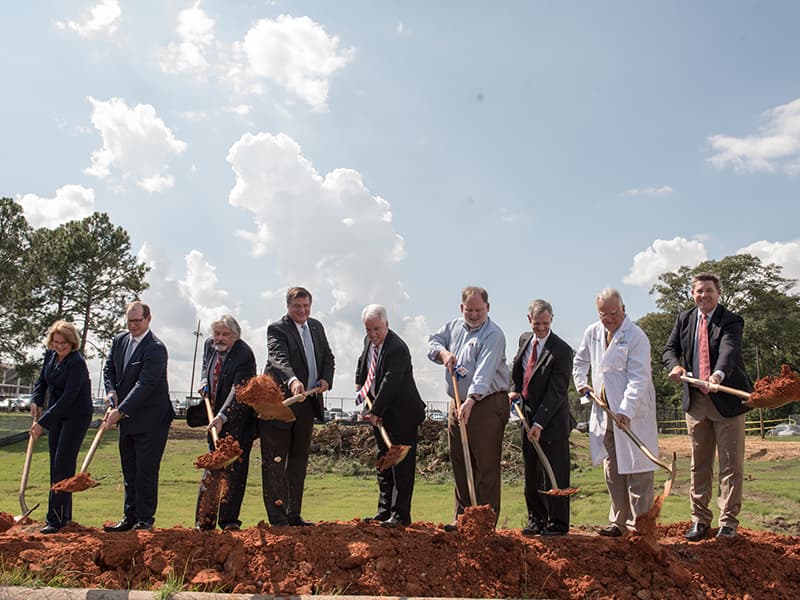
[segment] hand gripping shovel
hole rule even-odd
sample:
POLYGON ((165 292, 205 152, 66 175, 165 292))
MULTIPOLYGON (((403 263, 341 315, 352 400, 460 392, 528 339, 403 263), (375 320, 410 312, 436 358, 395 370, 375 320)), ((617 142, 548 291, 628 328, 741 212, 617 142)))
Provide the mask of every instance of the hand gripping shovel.
POLYGON ((21 478, 19 492, 19 499, 21 510, 19 515, 14 516, 14 522, 17 523, 23 521, 39 506, 39 502, 29 509, 25 499, 25 493, 27 486, 35 439, 29 435, 27 447, 21 478))
MULTIPOLYGON (((556 496, 568 496, 576 494, 580 489, 572 487, 562 489, 558 487, 557 481, 551 465, 539 442, 535 439, 528 437, 538 456, 552 486, 550 490, 538 490, 541 494, 556 496)), ((520 419, 527 435, 530 429, 518 402, 511 403, 516 413, 520 419)))
MULTIPOLYGON (((210 432, 215 450, 198 457, 194 463, 196 467, 213 471, 222 469, 236 461, 243 454, 238 442, 230 436, 227 436, 220 441, 216 427, 211 427, 210 432)), ((210 401, 208 395, 204 393, 203 397, 209 423, 213 422, 214 416, 210 401)))
MULTIPOLYGON (((378 461, 376 466, 380 471, 384 471, 398 464, 404 460, 411 448, 411 446, 399 444, 392 444, 388 432, 383 425, 379 423, 377 427, 384 441, 388 447, 388 451, 378 461)), ((372 410, 372 403, 369 397, 365 397, 365 401, 369 410, 372 410)))
MULTIPOLYGON (((667 471, 670 476, 664 486, 664 499, 668 496, 673 485, 676 473, 675 465, 676 459, 676 453, 673 453, 672 464, 668 464, 655 455, 629 427, 620 427, 617 425, 652 462, 667 471)), ((605 411, 609 418, 616 424, 616 414, 610 409, 608 405, 591 391, 586 391, 586 398, 594 402, 605 411)))
POLYGON ((70 493, 79 492, 95 487, 100 483, 97 481, 93 480, 88 472, 89 465, 97 449, 106 429, 108 416, 113 406, 109 406, 101 422, 96 435, 89 449, 78 474, 58 482, 51 487, 51 490, 55 492, 66 492, 70 493))
MULTIPOLYGON (((466 425, 462 419, 458 419, 460 434, 462 445, 469 493, 471 506, 478 506, 477 502, 471 458, 469 448, 467 430, 466 425)), ((456 416, 458 416, 461 406, 460 394, 458 389, 456 372, 452 371, 451 375, 454 392, 456 416)))

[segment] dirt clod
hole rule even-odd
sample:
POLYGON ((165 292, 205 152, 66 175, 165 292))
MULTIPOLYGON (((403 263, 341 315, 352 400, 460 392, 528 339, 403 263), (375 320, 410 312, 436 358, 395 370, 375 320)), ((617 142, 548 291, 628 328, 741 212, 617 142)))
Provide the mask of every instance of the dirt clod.
POLYGON ((52 492, 63 492, 72 493, 84 491, 93 487, 95 487, 100 484, 91 478, 91 474, 82 472, 74 476, 58 482, 51 487, 52 492))

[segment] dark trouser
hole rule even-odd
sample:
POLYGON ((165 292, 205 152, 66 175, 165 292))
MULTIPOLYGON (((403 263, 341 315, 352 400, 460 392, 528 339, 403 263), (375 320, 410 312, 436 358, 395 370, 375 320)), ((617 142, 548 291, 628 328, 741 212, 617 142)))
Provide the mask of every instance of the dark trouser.
MULTIPOLYGON (((378 470, 377 475, 379 489, 378 506, 378 513, 386 513, 403 521, 411 521, 411 505, 415 476, 416 460, 417 432, 416 427, 413 432, 393 431, 388 435, 393 444, 409 445, 411 448, 405 458, 398 464, 383 471, 378 470)), ((377 458, 379 459, 388 452, 388 447, 380 433, 379 429, 375 426, 374 433, 377 444, 377 458)))
POLYGON ((295 422, 287 423, 276 420, 259 420, 258 427, 261 445, 262 465, 262 487, 265 506, 270 523, 274 525, 283 525, 287 522, 301 517, 303 494, 314 421, 313 410, 307 399, 303 404, 293 406, 296 418, 295 422))
MULTIPOLYGON (((539 490, 545 491, 550 490, 552 486, 537 453, 523 429, 522 434, 522 446, 524 462, 525 480, 524 492, 528 514, 529 522, 536 523, 542 527, 551 526, 567 532, 569 528, 569 496, 551 496, 540 494, 539 490)), ((570 472, 569 439, 564 439, 539 442, 553 470, 559 488, 566 488, 570 486, 570 472)))
MULTIPOLYGON (((507 392, 503 391, 486 396, 474 405, 466 428, 477 502, 478 505, 489 504, 495 512, 496 518, 499 518, 501 491, 501 469, 500 465, 504 429, 509 417, 509 405, 507 392)), ((471 505, 464 457, 459 425, 454 419, 455 402, 451 399, 448 418, 448 434, 449 450, 455 482, 455 516, 462 514, 465 508, 471 505)))
MULTIPOLYGON (((50 465, 50 481, 51 485, 75 475, 78 454, 91 420, 91 414, 76 416, 56 423, 48 433, 48 438, 50 465)), ((48 509, 46 520, 47 524, 60 528, 72 520, 72 493, 50 491, 48 509)))
POLYGON ((153 430, 136 433, 120 433, 119 446, 124 483, 124 515, 128 521, 141 521, 152 524, 157 507, 158 483, 161 458, 165 448, 169 430, 169 421, 153 430))
MULTIPOLYGON (((237 440, 243 452, 240 459, 223 469, 214 471, 204 470, 201 480, 197 503, 195 525, 205 529, 214 529, 218 520, 221 529, 230 524, 241 526, 239 516, 245 492, 255 428, 255 424, 249 419, 235 423, 228 422, 222 427, 220 438, 230 435, 237 440)), ((213 441, 209 433, 207 437, 209 450, 214 451, 213 441)))

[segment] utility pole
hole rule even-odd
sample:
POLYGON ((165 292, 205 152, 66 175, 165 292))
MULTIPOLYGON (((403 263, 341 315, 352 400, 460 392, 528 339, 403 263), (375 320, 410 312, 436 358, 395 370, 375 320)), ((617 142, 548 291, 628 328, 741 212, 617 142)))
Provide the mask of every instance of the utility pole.
POLYGON ((194 353, 193 358, 191 378, 188 400, 192 401, 194 392, 194 383, 195 373, 196 359, 199 339, 202 334, 200 330, 201 321, 198 319, 196 330, 192 332, 195 337, 194 353))

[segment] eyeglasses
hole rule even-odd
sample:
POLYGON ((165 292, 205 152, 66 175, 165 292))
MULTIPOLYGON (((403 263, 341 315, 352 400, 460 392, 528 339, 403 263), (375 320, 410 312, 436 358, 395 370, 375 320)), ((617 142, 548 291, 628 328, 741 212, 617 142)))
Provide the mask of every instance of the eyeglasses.
POLYGON ((130 324, 137 325, 141 323, 146 320, 146 316, 145 318, 129 319, 127 319, 127 324, 130 324))
POLYGON ((54 340, 50 343, 54 346, 59 346, 70 345, 71 347, 71 342, 67 341, 56 341, 54 340))

